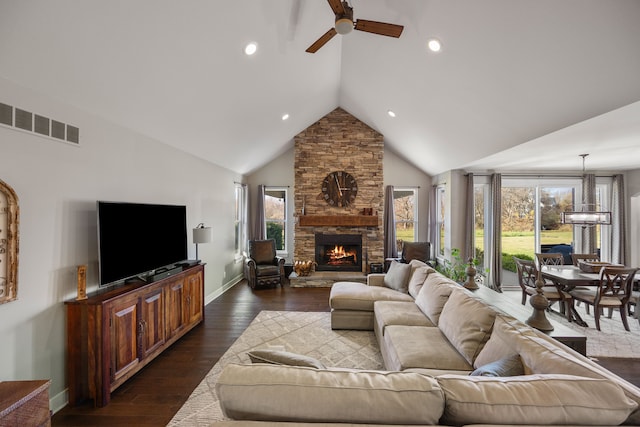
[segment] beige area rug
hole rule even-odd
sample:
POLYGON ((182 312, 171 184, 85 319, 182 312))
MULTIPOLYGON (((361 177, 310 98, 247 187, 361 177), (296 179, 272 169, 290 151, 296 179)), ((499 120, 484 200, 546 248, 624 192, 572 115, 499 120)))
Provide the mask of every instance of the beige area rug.
MULTIPOLYGON (((601 331, 597 331, 595 327, 595 321, 592 308, 591 314, 587 314, 585 308, 585 304, 575 307, 583 319, 588 325, 588 327, 582 327, 572 322, 568 322, 565 317, 553 311, 549 313, 549 318, 559 322, 574 330, 581 332, 587 337, 587 356, 594 358, 604 357, 636 358, 640 357, 640 351, 637 349, 640 342, 640 325, 637 319, 627 316, 630 332, 625 331, 618 310, 614 310, 611 320, 605 316, 601 316, 600 321, 601 331)), ((512 298, 515 304, 521 304, 521 289, 515 290, 505 290, 504 294, 512 298)))
POLYGON ((368 369, 383 369, 383 364, 374 333, 370 331, 332 331, 330 325, 330 313, 324 312, 262 311, 214 366, 170 422, 168 426, 207 426, 215 421, 225 419, 221 411, 215 391, 215 383, 224 366, 229 363, 250 363, 247 351, 260 348, 283 348, 288 351, 308 355, 320 360, 326 366, 368 369))
MULTIPOLYGON (((246 352, 252 349, 263 348, 283 348, 288 351, 308 355, 320 360, 327 366, 368 369, 383 369, 383 363, 373 331, 333 331, 330 327, 330 312, 262 311, 222 357, 193 392, 187 401, 170 422, 168 426, 207 426, 215 421, 224 419, 220 409, 215 391, 215 383, 224 366, 229 363, 251 363, 246 352)), ((625 332, 618 313, 614 312, 612 319, 601 318, 601 332, 595 330, 595 323, 592 315, 587 315, 583 305, 577 308, 589 326, 585 328, 569 322, 562 316, 553 312, 548 314, 551 318, 585 334, 587 338, 587 355, 593 358, 602 357, 614 357, 633 358, 638 357, 637 347, 640 342, 640 326, 637 319, 629 318, 631 332, 625 332)), ((505 291, 506 295, 513 298, 514 304, 520 304, 520 289, 516 291, 505 291)))

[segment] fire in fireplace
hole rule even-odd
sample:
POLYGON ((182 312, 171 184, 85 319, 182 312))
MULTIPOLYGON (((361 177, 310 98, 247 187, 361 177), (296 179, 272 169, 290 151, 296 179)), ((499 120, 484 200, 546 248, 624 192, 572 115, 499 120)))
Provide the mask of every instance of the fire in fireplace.
POLYGON ((359 234, 327 234, 317 233, 315 236, 315 253, 317 266, 316 271, 362 271, 362 236, 359 234))

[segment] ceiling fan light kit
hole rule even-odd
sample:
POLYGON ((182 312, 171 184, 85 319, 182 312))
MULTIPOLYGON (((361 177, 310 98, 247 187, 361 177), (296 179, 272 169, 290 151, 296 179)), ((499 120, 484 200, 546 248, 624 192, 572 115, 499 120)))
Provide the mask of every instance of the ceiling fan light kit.
POLYGON ((354 29, 357 30, 385 36, 399 38, 403 30, 404 26, 382 22, 363 20, 353 20, 353 8, 349 5, 347 1, 333 0, 327 0, 335 16, 335 25, 324 34, 309 47, 305 51, 309 53, 314 53, 318 50, 337 34, 345 35, 349 33, 354 29))

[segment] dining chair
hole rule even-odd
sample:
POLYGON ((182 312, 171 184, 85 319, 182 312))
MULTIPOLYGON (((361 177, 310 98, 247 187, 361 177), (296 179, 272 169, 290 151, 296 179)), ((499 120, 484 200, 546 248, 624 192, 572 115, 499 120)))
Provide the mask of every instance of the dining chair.
POLYGON ((638 269, 615 266, 606 266, 601 269, 598 282, 598 286, 593 290, 577 288, 569 292, 575 301, 581 301, 594 307, 594 316, 597 330, 600 331, 600 317, 604 308, 611 309, 617 308, 620 313, 621 319, 626 331, 630 330, 628 325, 627 316, 629 309, 628 305, 632 292, 633 280, 638 269))
MULTIPOLYGON (((521 259, 514 256, 513 259, 517 268, 518 281, 522 291, 522 298, 521 303, 525 306, 527 295, 531 296, 537 294, 536 283, 538 272, 534 261, 521 259)), ((571 321, 571 315, 570 313, 572 296, 568 293, 563 291, 559 291, 555 285, 546 284, 542 289, 544 295, 549 302, 549 306, 556 302, 560 304, 564 304, 564 310, 568 320, 571 321)))
POLYGON ((579 262, 584 261, 584 262, 595 261, 600 261, 600 257, 596 254, 580 254, 572 253, 571 255, 572 261, 574 266, 579 266, 579 262))
POLYGON ((536 259, 539 267, 545 265, 564 265, 564 256, 560 253, 536 253, 536 259))

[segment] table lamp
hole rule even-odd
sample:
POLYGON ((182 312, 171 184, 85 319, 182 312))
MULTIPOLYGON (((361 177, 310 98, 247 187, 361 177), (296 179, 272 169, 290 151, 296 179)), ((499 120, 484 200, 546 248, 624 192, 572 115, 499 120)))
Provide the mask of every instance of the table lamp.
POLYGON ((203 223, 199 223, 193 230, 193 242, 196 246, 196 258, 198 261, 198 244, 211 242, 212 238, 212 231, 211 227, 206 227, 203 223))

